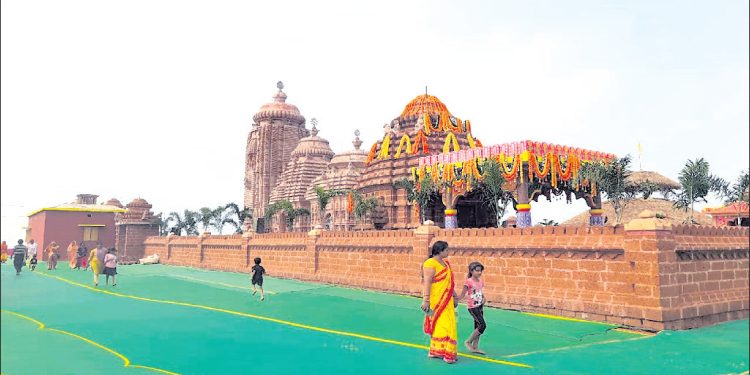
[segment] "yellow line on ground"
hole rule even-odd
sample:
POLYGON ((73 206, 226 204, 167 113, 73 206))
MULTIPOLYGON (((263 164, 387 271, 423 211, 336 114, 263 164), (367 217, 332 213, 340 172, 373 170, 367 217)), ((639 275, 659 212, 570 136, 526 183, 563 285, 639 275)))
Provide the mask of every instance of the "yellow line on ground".
POLYGON ((580 319, 565 317, 546 314, 538 313, 523 312, 523 314, 538 317, 560 320, 585 323, 596 324, 612 326, 617 326, 614 324, 594 321, 589 321, 580 319))
POLYGON ((553 352, 566 350, 571 349, 576 349, 589 347, 599 345, 639 340, 650 338, 652 336, 642 336, 638 337, 620 340, 610 340, 592 343, 562 347, 555 348, 551 349, 542 350, 519 353, 508 355, 502 356, 505 358, 511 358, 535 354, 553 352))
POLYGON ((124 367, 134 367, 147 369, 167 374, 178 375, 179 374, 161 369, 146 366, 132 365, 129 359, 123 355, 103 345, 82 336, 63 330, 52 328, 46 328, 45 324, 37 320, 30 317, 10 310, 0 309, 0 312, 11 314, 26 320, 33 322, 39 326, 38 329, 51 331, 73 337, 95 346, 112 354, 124 361, 124 367))
MULTIPOLYGON (((155 299, 123 294, 99 289, 73 281, 57 276, 48 274, 40 271, 38 274, 57 279, 64 282, 98 292, 120 297, 144 301, 167 304, 196 308, 250 318, 315 331, 362 339, 401 346, 429 350, 427 346, 404 342, 360 334, 349 332, 329 329, 313 326, 247 313, 208 306, 176 301, 164 300, 155 299)), ((463 353, 457 353, 460 356, 487 362, 525 368, 534 368, 525 364, 494 359, 493 358, 481 357, 463 353)))

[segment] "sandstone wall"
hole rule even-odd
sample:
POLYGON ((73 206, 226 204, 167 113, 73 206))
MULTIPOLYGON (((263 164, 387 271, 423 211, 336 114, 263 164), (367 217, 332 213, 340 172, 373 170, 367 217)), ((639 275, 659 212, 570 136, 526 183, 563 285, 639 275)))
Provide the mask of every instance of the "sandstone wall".
POLYGON ((444 230, 433 226, 423 226, 413 230, 256 234, 252 236, 150 237, 145 241, 146 255, 158 253, 163 263, 242 272, 249 272, 254 257, 261 257, 269 275, 416 295, 420 293, 420 268, 428 253, 430 244, 443 239, 450 244, 450 260, 459 286, 465 278, 468 262, 479 261, 485 265, 486 298, 491 306, 609 322, 646 330, 683 329, 708 325, 723 321, 748 317, 748 228, 669 227, 628 224, 624 227, 552 227, 444 230))

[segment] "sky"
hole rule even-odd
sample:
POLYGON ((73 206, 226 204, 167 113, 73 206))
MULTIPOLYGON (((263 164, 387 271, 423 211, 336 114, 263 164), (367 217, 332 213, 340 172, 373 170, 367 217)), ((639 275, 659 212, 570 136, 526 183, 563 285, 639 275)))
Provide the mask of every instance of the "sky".
MULTIPOLYGON (((242 201, 245 145, 254 113, 276 93, 276 81, 284 81, 289 103, 296 105, 307 119, 317 118, 320 133, 337 153, 352 149, 353 131, 358 128, 366 146, 383 137, 382 125, 397 116, 409 101, 426 90, 440 99, 456 117, 471 120, 474 135, 486 145, 530 139, 634 156, 634 169, 653 170, 675 180, 687 159, 706 158, 714 174, 733 181, 749 165, 749 99, 748 2, 739 0, 701 1, 349 1, 79 1, 1 0, 0 75, 1 239, 22 238, 27 214, 36 209, 73 201, 78 193, 100 194, 100 202, 116 196, 124 204, 139 196, 151 202, 155 214, 242 201), (638 158, 637 143, 644 151, 638 158)), ((572 203, 540 201, 532 206, 534 222, 545 218, 563 221, 587 209, 581 200, 572 203)))

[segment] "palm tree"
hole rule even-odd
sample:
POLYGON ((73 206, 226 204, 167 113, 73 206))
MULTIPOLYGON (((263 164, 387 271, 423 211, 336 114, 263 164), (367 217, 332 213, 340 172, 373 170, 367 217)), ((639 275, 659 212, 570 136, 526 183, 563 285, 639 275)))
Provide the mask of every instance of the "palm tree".
POLYGON ((217 231, 219 235, 223 234, 223 229, 224 225, 233 222, 231 216, 234 213, 228 210, 227 210, 225 206, 219 206, 211 211, 211 217, 210 215, 209 225, 217 231))
POLYGON ((185 209, 183 215, 181 215, 177 212, 171 212, 167 220, 170 221, 174 221, 175 223, 172 228, 178 233, 176 234, 180 234, 184 231, 186 235, 198 235, 197 226, 197 219, 198 213, 185 209))
POLYGON ((544 219, 538 223, 538 225, 545 226, 558 226, 559 224, 559 223, 551 219, 544 219))
MULTIPOLYGON (((410 203, 416 202, 419 208, 420 222, 422 224, 425 220, 424 215, 425 209, 433 199, 435 199, 437 195, 437 189, 431 178, 427 177, 418 182, 405 178, 403 178, 394 182, 393 186, 398 189, 405 189, 407 201, 410 203), (419 188, 417 190, 417 184, 419 184, 419 188)), ((373 198, 375 205, 378 201, 373 198)))
POLYGON ((705 197, 711 192, 721 193, 723 191, 727 191, 727 183, 720 178, 710 174, 709 168, 709 164, 704 158, 699 158, 694 161, 688 160, 679 175, 678 179, 682 189, 677 194, 677 198, 673 205, 677 208, 690 212, 686 222, 695 223, 693 219, 694 205, 697 201, 707 202, 705 197))
POLYGON ((266 210, 265 217, 265 222, 268 228, 270 228, 270 221, 277 212, 283 211, 285 216, 287 228, 290 232, 293 228, 294 222, 299 216, 309 216, 310 214, 309 210, 302 208, 295 208, 292 203, 287 200, 281 200, 269 205, 266 210))
POLYGON ((378 200, 374 197, 364 198, 358 190, 353 190, 354 202, 353 212, 356 218, 360 220, 373 212, 376 208, 378 204, 378 200))
POLYGON ((213 214, 213 210, 207 207, 201 207, 197 213, 198 215, 196 219, 202 226, 204 232, 208 232, 208 229, 211 224, 213 214))
POLYGON ((320 225, 323 225, 323 219, 325 215, 325 210, 330 201, 330 199, 336 196, 342 195, 346 193, 345 191, 336 189, 327 190, 320 186, 316 185, 314 188, 318 200, 320 215, 320 225))
POLYGON ((599 162, 586 163, 582 167, 577 177, 579 181, 587 180, 591 183, 596 184, 598 190, 604 194, 613 207, 615 214, 615 224, 620 224, 622 220, 622 214, 626 206, 641 195, 648 196, 652 193, 654 188, 650 185, 645 184, 638 182, 630 182, 628 179, 631 173, 630 165, 631 161, 631 157, 627 155, 621 158, 616 158, 607 163, 599 162))
POLYGON ((228 222, 235 230, 235 233, 238 234, 242 233, 243 223, 244 225, 245 220, 249 218, 252 219, 252 214, 250 208, 246 207, 240 210, 238 204, 230 202, 225 207, 233 215, 228 222))
POLYGON ((168 234, 171 221, 172 221, 172 217, 168 217, 165 219, 163 219, 161 211, 159 214, 155 215, 152 224, 158 227, 158 230, 159 236, 164 236, 168 234))

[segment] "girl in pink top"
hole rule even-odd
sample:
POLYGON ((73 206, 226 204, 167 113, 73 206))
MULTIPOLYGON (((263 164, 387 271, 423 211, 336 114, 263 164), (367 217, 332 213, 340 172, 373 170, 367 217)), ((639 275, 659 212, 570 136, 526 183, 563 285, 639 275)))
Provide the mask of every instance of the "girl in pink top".
POLYGON ((116 249, 114 248, 110 248, 107 253, 104 257, 104 268, 103 272, 106 276, 106 285, 108 285, 109 277, 112 276, 113 283, 112 286, 116 286, 115 276, 117 273, 116 269, 117 263, 117 256, 115 255, 116 249))
POLYGON ((480 279, 485 266, 478 262, 472 262, 468 267, 469 272, 461 293, 458 299, 462 299, 468 293, 469 297, 467 303, 468 310, 474 320, 474 330, 468 339, 464 343, 467 349, 474 353, 485 354, 478 346, 480 337, 484 332, 486 328, 486 324, 483 315, 483 308, 485 301, 483 293, 484 282, 480 279))

